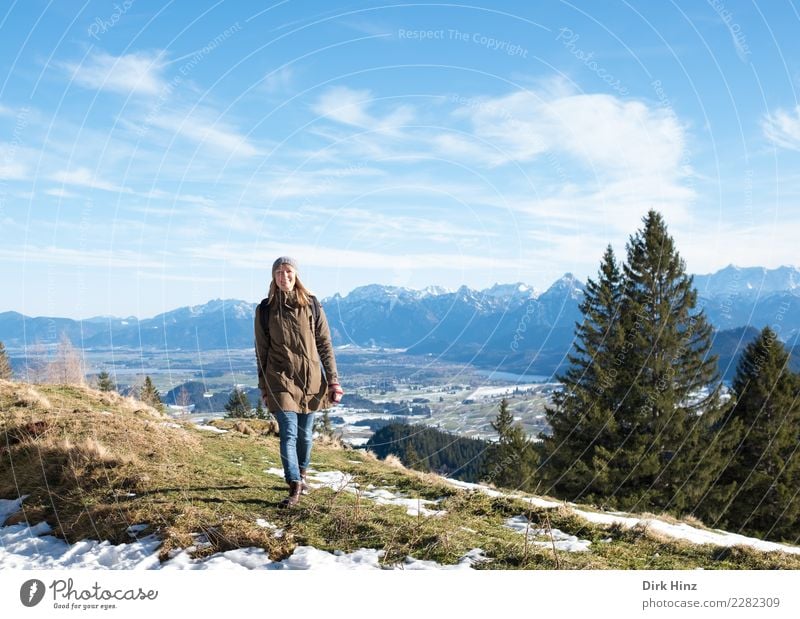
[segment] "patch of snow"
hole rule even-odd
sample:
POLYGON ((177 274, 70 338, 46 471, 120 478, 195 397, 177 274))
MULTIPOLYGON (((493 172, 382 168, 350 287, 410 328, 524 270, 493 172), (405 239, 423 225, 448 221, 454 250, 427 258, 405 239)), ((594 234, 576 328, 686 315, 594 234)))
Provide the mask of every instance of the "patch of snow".
POLYGON ((542 383, 528 383, 526 384, 515 384, 499 387, 491 387, 487 386, 483 387, 478 387, 476 390, 466 397, 466 399, 474 399, 494 397, 513 394, 517 388, 521 393, 531 389, 537 389, 543 387, 542 383))
POLYGON ((196 425, 195 427, 200 430, 208 431, 218 433, 226 433, 229 431, 223 429, 217 428, 213 426, 203 425, 196 425))
MULTIPOLYGON (((326 487, 336 492, 345 491, 359 495, 376 503, 386 505, 397 505, 406 508, 406 513, 411 516, 441 516, 445 511, 429 509, 426 505, 435 505, 437 501, 403 496, 386 487, 376 487, 372 485, 362 488, 356 483, 354 483, 352 475, 338 471, 319 472, 309 468, 307 477, 309 485, 313 488, 321 488, 326 487)), ((283 477, 282 469, 271 468, 264 471, 270 474, 283 477)))
POLYGON ((273 537, 280 539, 284 534, 284 530, 276 525, 269 522, 260 518, 256 520, 256 525, 260 527, 269 529, 273 531, 273 537))
POLYGON ((132 525, 127 528, 126 531, 129 536, 133 538, 137 538, 138 534, 147 529, 149 525, 145 524, 138 524, 136 525, 132 525))
POLYGON ((425 570, 429 569, 450 570, 471 569, 474 564, 488 562, 492 560, 486 556, 483 550, 479 548, 476 548, 471 550, 461 558, 457 564, 451 565, 443 565, 431 560, 421 560, 407 557, 403 564, 394 569, 413 570, 425 570))
POLYGON ((584 552, 589 551, 590 541, 586 540, 579 540, 576 536, 567 534, 557 529, 546 530, 530 526, 528 519, 524 516, 516 516, 506 520, 504 525, 524 535, 527 531, 528 537, 541 537, 543 536, 549 538, 552 534, 552 540, 542 541, 532 541, 533 545, 544 547, 551 547, 555 546, 556 550, 567 552, 584 552))
MULTIPOLYGON (((737 545, 748 546, 758 550, 767 552, 778 551, 794 554, 800 554, 800 547, 777 543, 718 530, 714 531, 696 528, 684 523, 672 524, 660 520, 638 518, 619 512, 599 513, 580 510, 571 505, 571 509, 579 516, 590 522, 606 526, 616 523, 629 528, 641 523, 666 536, 699 544, 711 544, 728 547, 737 545)), ((516 498, 542 508, 558 508, 566 503, 556 502, 534 497, 523 497, 497 491, 480 484, 470 483, 443 477, 444 481, 453 486, 464 489, 481 491, 492 497, 516 498)))
POLYGON ((657 532, 672 538, 684 540, 697 544, 710 544, 727 547, 739 545, 748 546, 764 552, 780 551, 792 554, 800 554, 800 547, 771 542, 719 530, 707 530, 694 527, 684 523, 670 523, 655 519, 640 519, 619 512, 603 513, 596 513, 574 509, 575 513, 590 522, 603 525, 619 524, 626 528, 630 528, 640 523, 657 532))
POLYGON ((473 483, 450 478, 441 478, 447 483, 455 487, 467 490, 474 490, 482 492, 492 497, 510 496, 481 484, 473 483))
POLYGON ((368 437, 351 437, 353 438, 344 439, 344 443, 345 442, 355 447, 364 445, 371 439, 368 437))
MULTIPOLYGON (((114 545, 106 541, 102 542, 85 540, 69 545, 64 540, 48 534, 53 530, 47 523, 43 522, 33 526, 18 524, 0 527, 0 569, 112 569, 155 568, 159 566, 158 551, 162 541, 153 535, 147 536, 131 543, 114 545)), ((8 515, 0 515, 0 521, 5 520, 8 515)), ((8 507, 0 505, 0 513, 8 507)))
POLYGON ((522 500, 529 503, 535 507, 548 508, 557 508, 565 504, 558 502, 542 499, 538 497, 523 497, 522 500))
POLYGON ((319 488, 326 487, 336 491, 341 491, 350 485, 353 481, 353 476, 349 474, 338 471, 333 471, 319 472, 309 468, 308 473, 309 486, 313 488, 319 488))

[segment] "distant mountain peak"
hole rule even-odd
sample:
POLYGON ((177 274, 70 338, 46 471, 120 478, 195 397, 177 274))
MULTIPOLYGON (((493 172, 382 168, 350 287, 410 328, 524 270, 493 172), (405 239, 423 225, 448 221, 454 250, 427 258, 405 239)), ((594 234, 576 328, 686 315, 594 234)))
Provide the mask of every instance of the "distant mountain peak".
POLYGON ((695 275, 694 284, 701 296, 706 297, 727 296, 731 297, 740 296, 761 296, 779 292, 800 293, 800 269, 794 266, 786 265, 771 269, 763 267, 741 267, 731 264, 711 274, 695 275))

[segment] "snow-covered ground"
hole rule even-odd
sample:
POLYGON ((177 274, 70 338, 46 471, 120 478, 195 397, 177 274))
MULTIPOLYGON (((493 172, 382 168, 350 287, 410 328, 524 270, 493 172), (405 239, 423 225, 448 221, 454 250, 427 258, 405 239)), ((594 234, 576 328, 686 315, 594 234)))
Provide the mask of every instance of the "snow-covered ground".
POLYGON ((500 496, 514 497, 528 502, 537 507, 555 508, 565 504, 575 513, 589 522, 604 525, 619 524, 629 529, 640 524, 663 535, 697 544, 710 544, 728 547, 739 545, 751 547, 761 551, 778 551, 794 554, 800 554, 800 547, 771 542, 719 530, 702 529, 683 523, 671 523, 651 518, 639 518, 620 512, 597 513, 579 509, 574 505, 532 497, 522 497, 517 495, 504 493, 480 484, 474 484, 446 478, 446 482, 456 487, 481 491, 493 497, 500 496))
POLYGON ((515 384, 497 387, 489 386, 479 387, 465 398, 475 400, 489 398, 495 398, 499 396, 512 395, 517 390, 523 393, 529 390, 541 388, 545 385, 541 383, 529 383, 525 384, 515 384))
MULTIPOLYGON (((437 501, 404 496, 386 487, 377 487, 371 484, 361 487, 353 481, 352 475, 336 471, 319 472, 309 468, 308 473, 309 485, 313 488, 319 488, 326 487, 337 492, 345 491, 384 505, 398 505, 405 508, 408 515, 436 516, 444 514, 444 511, 429 509, 425 505, 435 505, 437 501)), ((278 468, 268 468, 264 472, 283 478, 283 470, 278 468)))
POLYGON ((550 547, 554 547, 558 550, 566 552, 582 552, 589 551, 591 542, 587 540, 580 540, 575 536, 564 533, 558 529, 553 529, 549 530, 533 527, 525 516, 520 515, 506 520, 506 526, 524 535, 527 534, 529 538, 549 538, 545 541, 532 541, 531 544, 535 546, 550 547))
MULTIPOLYGON (((52 535, 50 526, 45 523, 32 525, 18 524, 0 527, 0 569, 232 569, 463 569, 472 567, 476 562, 490 561, 478 547, 466 554, 456 565, 446 566, 409 557, 398 565, 381 565, 383 550, 363 548, 351 553, 328 552, 307 546, 297 547, 291 556, 281 561, 271 561, 264 550, 259 548, 243 548, 215 554, 204 559, 193 559, 190 553, 208 542, 199 534, 193 546, 174 551, 163 564, 158 558, 161 541, 153 535, 145 536, 127 544, 114 545, 108 542, 83 540, 71 545, 52 535)), ((723 546, 744 545, 763 551, 777 551, 800 554, 800 547, 768 542, 732 533, 702 529, 682 523, 673 524, 659 520, 638 518, 622 513, 596 513, 568 506, 587 521, 605 525, 618 523, 627 528, 642 524, 664 535, 698 544, 708 543, 723 546)), ((329 487, 337 491, 352 492, 380 504, 393 504, 404 506, 411 515, 435 516, 443 512, 424 507, 437 502, 402 496, 389 488, 370 486, 359 488, 350 475, 339 471, 310 472, 309 481, 313 488, 329 487)), ((562 551, 583 552, 591 550, 589 542, 555 529, 549 531, 532 527, 523 515, 506 520, 506 526, 531 537, 534 545, 553 546, 562 551)), ((0 500, 0 526, 10 516, 21 509, 23 498, 16 500, 0 500)), ((448 480, 455 487, 484 492, 492 496, 510 496, 484 485, 448 480)), ((565 504, 532 497, 525 497, 532 505, 554 508, 565 504)), ((282 528, 259 518, 255 524, 273 531, 275 538, 283 535, 282 528)), ((128 534, 135 539, 147 527, 144 523, 129 527, 128 534)), ((283 477, 282 469, 270 468, 264 472, 283 477)))
MULTIPOLYGON (((180 569, 260 569, 281 570, 304 569, 467 569, 476 563, 488 560, 481 549, 472 549, 455 565, 442 565, 432 561, 419 560, 409 557, 399 564, 381 565, 384 550, 362 548, 351 553, 337 552, 331 553, 308 546, 298 546, 291 556, 281 561, 272 561, 262 548, 243 548, 215 554, 203 559, 193 559, 190 555, 195 548, 205 542, 199 537, 195 546, 173 552, 166 562, 160 563, 158 556, 161 543, 155 536, 150 535, 127 544, 114 545, 110 543, 85 540, 71 545, 50 534, 51 528, 45 522, 31 527, 21 524, 0 527, 0 571, 8 569, 180 569)), ((0 523, 19 510, 23 501, 0 500, 0 523)), ((282 530, 261 519, 257 524, 274 530, 276 538, 282 534, 282 530)), ((129 534, 134 538, 143 525, 129 528, 129 534)))

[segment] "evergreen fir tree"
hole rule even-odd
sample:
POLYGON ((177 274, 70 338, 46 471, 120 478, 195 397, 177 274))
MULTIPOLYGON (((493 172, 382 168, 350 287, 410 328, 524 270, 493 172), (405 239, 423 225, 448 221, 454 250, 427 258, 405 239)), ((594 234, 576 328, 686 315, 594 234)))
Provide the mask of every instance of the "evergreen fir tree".
POLYGON ((720 514, 708 513, 707 518, 714 517, 723 526, 760 536, 795 542, 800 534, 800 448, 800 401, 798 397, 798 377, 789 370, 789 355, 773 330, 766 326, 757 338, 747 346, 740 360, 732 386, 735 402, 731 416, 742 424, 744 433, 733 458, 719 480, 719 486, 730 489, 732 496, 720 514))
POLYGON ((499 410, 495 421, 491 422, 491 426, 498 434, 499 442, 504 442, 509 434, 514 422, 513 414, 510 412, 507 399, 503 398, 499 406, 499 410))
POLYGON ((620 443, 614 414, 624 395, 624 386, 617 379, 618 370, 616 363, 623 344, 619 316, 622 293, 622 275, 610 244, 604 253, 597 281, 588 279, 580 307, 584 320, 577 325, 573 352, 568 355, 569 367, 558 379, 564 387, 552 397, 552 405, 544 409, 551 430, 550 434, 541 435, 542 464, 539 472, 550 487, 546 492, 552 492, 570 499, 599 500, 613 490, 609 486, 609 463, 620 443))
POLYGON ((13 380, 13 371, 6 351, 2 342, 0 342, 0 379, 5 380, 13 380))
POLYGON ((116 387, 108 372, 103 371, 98 374, 97 379, 97 387, 99 391, 107 392, 114 391, 116 387))
POLYGON ((140 396, 141 401, 151 406, 160 412, 164 412, 164 407, 160 397, 160 393, 153 383, 149 376, 146 375, 140 396))
POLYGON ((503 398, 500 403, 497 416, 491 425, 498 433, 498 441, 489 448, 489 453, 486 460, 486 468, 485 479, 498 486, 523 490, 533 487, 537 456, 531 443, 521 426, 514 423, 513 415, 509 409, 507 400, 503 398))
POLYGON ((412 442, 408 441, 405 447, 405 452, 402 460, 406 465, 409 468, 421 471, 430 471, 424 459, 420 457, 412 442))
POLYGON ((334 438, 334 432, 330 417, 327 409, 324 409, 321 415, 317 416, 315 420, 315 426, 314 430, 322 436, 330 438, 334 438))
POLYGON ((228 401, 225 406, 227 413, 226 417, 231 418, 250 418, 253 416, 251 404, 244 390, 235 386, 231 393, 228 401))
POLYGON ((616 385, 624 390, 624 397, 614 411, 619 446, 607 466, 607 481, 612 491, 611 503, 634 509, 668 509, 680 513, 694 510, 725 464, 726 452, 736 438, 720 424, 725 411, 720 401, 720 385, 716 357, 710 354, 712 329, 703 311, 697 309, 697 292, 660 214, 651 210, 644 219, 644 228, 631 237, 627 247, 627 261, 624 265, 623 290, 620 318, 621 346, 615 358, 616 385))
POLYGON ((264 409, 262 400, 259 397, 255 410, 255 418, 264 420, 269 419, 270 415, 269 412, 264 409))

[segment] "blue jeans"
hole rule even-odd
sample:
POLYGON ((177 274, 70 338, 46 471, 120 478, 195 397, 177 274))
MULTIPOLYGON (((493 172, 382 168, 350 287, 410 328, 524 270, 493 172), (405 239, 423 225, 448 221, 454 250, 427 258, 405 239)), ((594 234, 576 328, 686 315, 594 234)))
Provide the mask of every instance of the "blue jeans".
POLYGON ((303 414, 294 412, 275 412, 274 415, 278 422, 280 434, 280 453, 286 482, 301 481, 300 468, 305 469, 309 467, 313 436, 314 413, 303 414))

